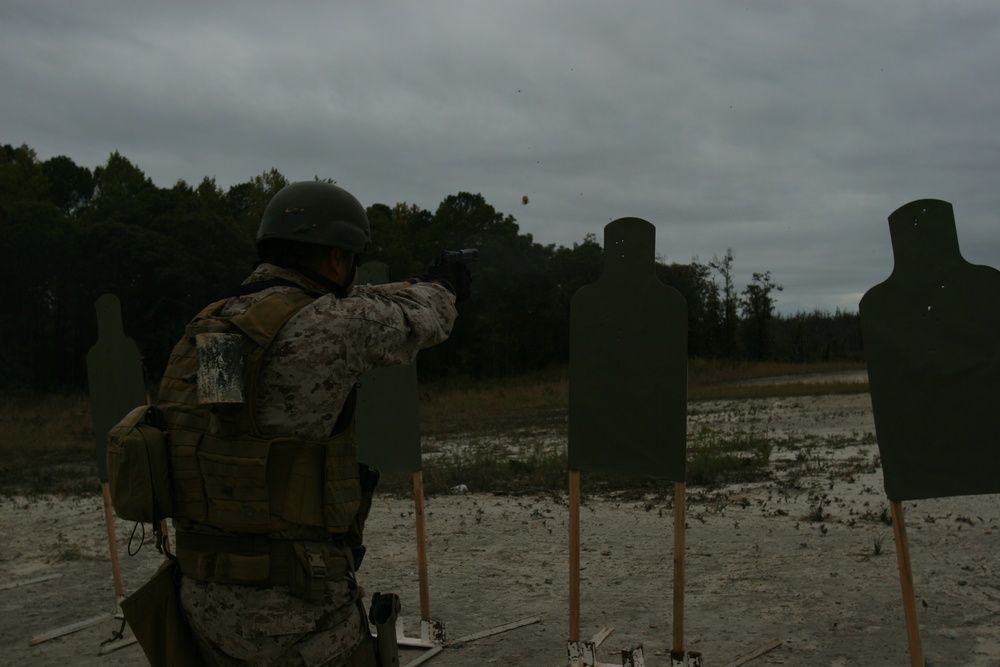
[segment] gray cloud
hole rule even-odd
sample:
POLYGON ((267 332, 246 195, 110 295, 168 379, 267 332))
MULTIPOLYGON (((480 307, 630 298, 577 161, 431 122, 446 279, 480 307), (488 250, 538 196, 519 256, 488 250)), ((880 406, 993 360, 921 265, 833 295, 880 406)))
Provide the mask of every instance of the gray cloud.
POLYGON ((786 288, 779 297, 780 310, 855 308, 862 292, 888 276, 892 263, 886 216, 907 201, 928 197, 954 202, 963 250, 970 261, 1000 266, 1000 237, 994 222, 1000 201, 1000 145, 995 128, 1000 112, 996 44, 1000 42, 1000 7, 987 1, 928 5, 901 1, 817 3, 596 2, 410 3, 231 3, 9 0, 0 5, 2 142, 34 147, 42 159, 61 154, 92 168, 117 149, 161 186, 213 177, 224 188, 276 167, 289 178, 333 177, 367 203, 409 202, 433 210, 444 197, 462 190, 480 193, 540 242, 572 245, 619 216, 636 215, 657 224, 657 252, 669 261, 707 260, 733 247, 739 283, 764 270, 786 288))

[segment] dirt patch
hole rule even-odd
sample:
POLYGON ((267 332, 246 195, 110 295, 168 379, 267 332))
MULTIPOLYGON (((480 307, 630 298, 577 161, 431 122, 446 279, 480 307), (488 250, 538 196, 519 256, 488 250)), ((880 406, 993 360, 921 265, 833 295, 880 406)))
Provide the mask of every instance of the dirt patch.
MULTIPOLYGON (((909 665, 897 567, 867 394, 691 404, 689 430, 753 430, 773 440, 770 477, 765 481, 688 490, 687 521, 686 649, 702 651, 706 665, 720 665, 778 638, 782 644, 750 665, 909 665)), ((472 492, 428 498, 426 512, 431 616, 445 622, 450 639, 535 616, 539 622, 447 649, 425 664, 447 666, 490 664, 563 666, 568 628, 568 515, 564 493, 497 496, 472 492)), ((115 610, 101 498, 19 497, 0 499, 0 586, 56 574, 58 578, 0 591, 0 621, 4 665, 143 665, 142 653, 135 644, 99 657, 98 646, 119 624, 110 619, 70 635, 31 646, 28 640, 45 632, 115 610)), ((996 495, 905 503, 925 655, 936 665, 1000 666, 1000 519, 996 495)), ((584 487, 581 630, 586 639, 607 625, 617 629, 601 647, 599 659, 614 664, 622 646, 642 642, 647 666, 668 665, 671 640, 673 509, 669 496, 621 493, 596 497, 584 487)), ((366 590, 400 593, 411 629, 420 612, 412 501, 380 497, 369 520, 369 553, 360 574, 366 590)), ((134 558, 127 555, 131 523, 117 522, 117 533, 126 588, 133 591, 155 570, 159 559, 148 543, 134 558)), ((422 650, 406 650, 401 664, 421 656, 422 650)))

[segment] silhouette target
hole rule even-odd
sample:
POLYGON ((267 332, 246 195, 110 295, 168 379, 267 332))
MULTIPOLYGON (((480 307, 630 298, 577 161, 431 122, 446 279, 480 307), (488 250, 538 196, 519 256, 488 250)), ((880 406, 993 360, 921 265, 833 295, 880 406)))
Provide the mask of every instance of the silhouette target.
MULTIPOLYGON (((419 429, 418 385, 415 364, 378 368, 367 371, 359 379, 356 414, 356 440, 358 448, 358 459, 383 472, 416 472, 422 469, 419 429)), ((358 283, 382 284, 387 282, 387 266, 380 262, 369 262, 361 266, 358 283)))
POLYGON ((577 291, 571 301, 569 419, 569 470, 595 471, 647 476, 681 482, 685 479, 687 370, 687 305, 680 293, 656 279, 654 255, 655 226, 637 218, 621 218, 605 226, 604 270, 598 281, 577 291))
POLYGON ((960 254, 953 209, 949 202, 928 199, 911 202, 888 216, 895 265, 888 279, 867 291, 859 305, 875 423, 887 497, 894 501, 1000 492, 1000 306, 1000 272, 991 267, 970 264, 960 254))
POLYGON ((120 301, 114 294, 104 294, 95 302, 98 330, 98 340, 89 350, 86 357, 90 399, 99 477, 101 482, 108 482, 106 453, 108 434, 111 428, 131 410, 146 403, 147 398, 140 351, 135 342, 124 334, 122 320, 120 301))

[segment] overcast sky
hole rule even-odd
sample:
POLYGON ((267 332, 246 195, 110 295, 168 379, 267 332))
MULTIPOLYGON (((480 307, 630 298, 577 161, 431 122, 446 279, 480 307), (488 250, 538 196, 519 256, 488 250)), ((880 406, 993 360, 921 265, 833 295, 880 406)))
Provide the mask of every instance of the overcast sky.
POLYGON ((893 264, 886 216, 909 201, 932 197, 954 203, 962 254, 973 263, 1000 266, 1000 3, 899 0, 619 2, 589 0, 462 2, 191 2, 2 0, 0 9, 0 143, 31 146, 42 160, 62 154, 93 170, 117 150, 161 187, 213 177, 224 190, 275 167, 291 180, 331 177, 366 204, 406 202, 433 211, 446 196, 463 191, 478 193, 541 243, 571 246, 620 216, 639 216, 656 225, 657 254, 669 262, 707 261, 733 248, 739 287, 755 272, 769 271, 784 291, 777 295, 779 311, 855 309, 863 292, 887 277, 893 264))

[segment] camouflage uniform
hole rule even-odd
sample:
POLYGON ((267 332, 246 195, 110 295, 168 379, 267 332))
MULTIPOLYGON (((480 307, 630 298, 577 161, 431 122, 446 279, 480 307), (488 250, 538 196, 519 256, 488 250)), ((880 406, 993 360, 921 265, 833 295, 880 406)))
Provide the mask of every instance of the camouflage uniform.
MULTIPOLYGON (((328 438, 359 375, 373 367, 412 363, 419 350, 441 342, 449 335, 457 314, 454 294, 439 284, 431 282, 409 285, 402 283, 354 287, 347 299, 326 293, 295 314, 279 332, 265 359, 258 383, 256 419, 263 433, 292 433, 308 439, 328 438)), ((208 664, 223 667, 242 665, 334 666, 372 663, 352 662, 352 654, 368 633, 358 598, 360 593, 352 572, 342 582, 327 581, 324 599, 315 603, 291 595, 287 586, 259 587, 196 581, 184 575, 180 592, 182 607, 208 664)), ((327 289, 288 269, 262 263, 245 282, 279 278, 291 280, 319 293, 327 289)), ((285 285, 230 299, 221 314, 234 316, 273 290, 295 290, 285 285)), ((285 539, 324 539, 323 528, 300 527, 268 536, 285 539)), ((206 527, 175 519, 178 529, 206 532, 206 527)))

